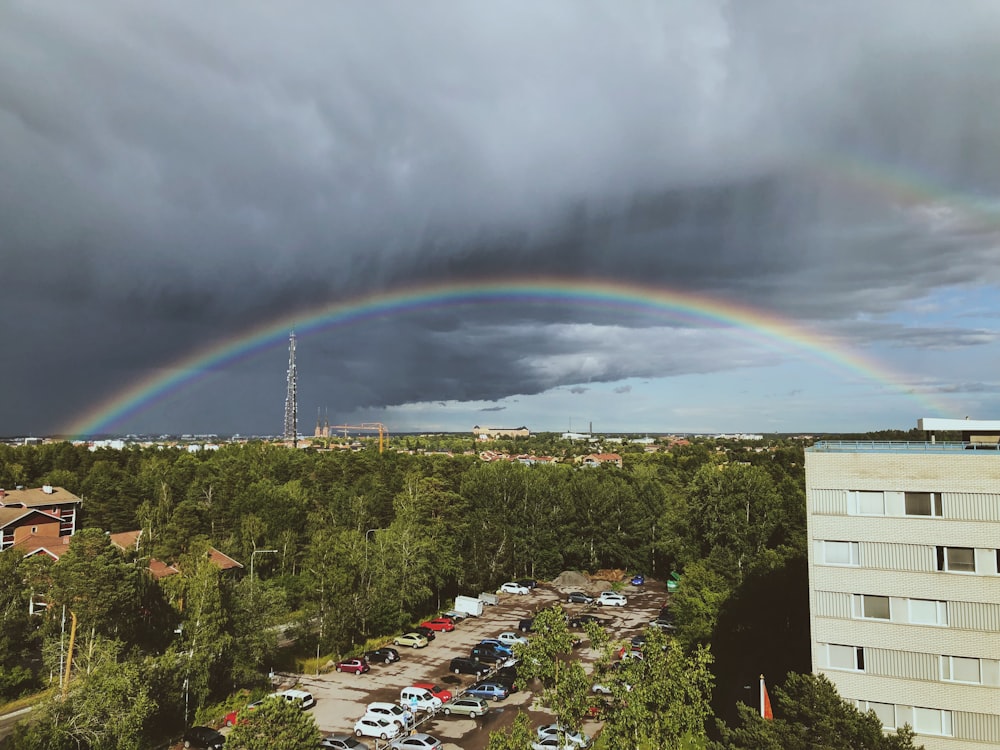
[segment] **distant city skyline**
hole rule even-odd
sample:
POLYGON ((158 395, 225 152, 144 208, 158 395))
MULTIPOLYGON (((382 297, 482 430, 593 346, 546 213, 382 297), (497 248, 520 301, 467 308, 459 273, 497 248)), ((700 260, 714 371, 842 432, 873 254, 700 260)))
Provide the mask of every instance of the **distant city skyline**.
POLYGON ((535 5, 352 3, 239 6, 226 12, 188 0, 147 8, 54 1, 9 7, 0 30, 0 217, 4 315, 0 317, 0 434, 283 433, 288 329, 296 328, 298 431, 310 435, 316 408, 338 423, 383 422, 394 432, 465 431, 482 422, 559 432, 592 422, 606 432, 855 432, 910 428, 920 416, 996 418, 1000 409, 1000 4, 970 0, 961 9, 902 0, 844 0, 835 4, 703 2, 597 6, 562 0, 535 5))

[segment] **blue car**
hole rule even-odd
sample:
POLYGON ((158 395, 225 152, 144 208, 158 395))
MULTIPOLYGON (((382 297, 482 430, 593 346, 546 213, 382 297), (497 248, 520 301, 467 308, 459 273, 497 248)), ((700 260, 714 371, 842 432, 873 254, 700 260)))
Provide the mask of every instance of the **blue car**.
POLYGON ((497 653, 507 657, 513 656, 513 651, 511 647, 506 645, 497 639, 491 638, 481 640, 478 646, 491 648, 497 653))
POLYGON ((495 701, 499 701, 508 697, 509 692, 506 687, 497 683, 489 682, 480 682, 467 689, 465 694, 468 695, 485 699, 491 699, 495 701))
POLYGON ((640 586, 644 585, 645 580, 643 574, 635 574, 631 579, 630 583, 634 586, 640 586))

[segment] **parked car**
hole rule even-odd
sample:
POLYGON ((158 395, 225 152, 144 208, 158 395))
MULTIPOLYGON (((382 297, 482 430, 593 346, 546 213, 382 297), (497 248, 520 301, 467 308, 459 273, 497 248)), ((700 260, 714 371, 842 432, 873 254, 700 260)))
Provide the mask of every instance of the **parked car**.
POLYGON ((520 620, 518 625, 518 629, 522 632, 534 632, 534 618, 526 618, 520 620))
POLYGON ((449 715, 453 714, 464 715, 474 719, 487 713, 489 709, 487 703, 484 699, 475 697, 461 697, 451 701, 443 706, 441 710, 445 715, 449 715))
POLYGON ((538 586, 538 581, 530 578, 516 580, 515 582, 517 584, 533 590, 538 586))
POLYGON ((599 606, 625 606, 627 603, 627 598, 621 594, 611 591, 603 591, 595 602, 599 606))
POLYGON ((436 684, 428 682, 415 682, 412 687, 425 689, 435 697, 440 699, 443 703, 452 700, 452 692, 436 684))
POLYGON ((632 637, 630 643, 633 649, 642 650, 645 645, 647 641, 645 634, 640 634, 632 637))
POLYGON ((474 685, 466 690, 466 695, 499 701, 504 699, 508 696, 509 692, 503 685, 495 682, 481 682, 474 685))
POLYGON ((476 646, 471 649, 470 653, 470 657, 486 664, 495 664, 499 662, 505 661, 508 657, 487 646, 476 646))
POLYGON ((365 652, 364 657, 370 663, 381 662, 387 664, 400 660, 399 652, 395 649, 390 647, 383 647, 372 651, 365 652))
POLYGON ((645 582, 644 574, 635 574, 630 580, 631 585, 636 586, 643 586, 645 582))
POLYGON ((384 740, 394 738, 400 734, 400 726, 395 722, 387 720, 379 716, 367 714, 355 722, 354 731, 356 736, 364 736, 375 737, 384 740))
POLYGON ((419 627, 429 629, 433 631, 450 632, 455 629, 454 623, 450 618, 440 617, 421 623, 419 627))
POLYGON ((405 708, 395 703, 387 702, 373 702, 368 704, 366 714, 370 716, 376 716, 400 725, 401 729, 406 729, 412 726, 414 722, 414 716, 412 712, 405 708))
POLYGON ((395 646, 406 646, 414 648, 422 648, 428 646, 428 639, 419 633, 411 632, 406 634, 396 637, 393 642, 395 646))
POLYGON ((580 628, 587 622, 595 622, 603 626, 607 626, 607 620, 588 613, 582 613, 569 618, 568 625, 572 628, 580 628))
POLYGON ((408 708, 412 711, 422 711, 433 712, 440 708, 443 703, 441 699, 433 695, 431 691, 423 687, 410 686, 402 689, 400 692, 400 704, 408 708))
POLYGON ((290 703, 296 704, 303 710, 311 708, 315 705, 315 700, 310 692, 294 689, 288 689, 286 690, 270 694, 266 698, 280 698, 290 703))
POLYGON ((537 732, 538 739, 542 739, 548 737, 562 737, 572 743, 575 747, 582 748, 588 747, 591 743, 591 739, 584 733, 579 731, 572 731, 565 727, 559 724, 548 724, 538 727, 537 732))
POLYGON ((649 625, 662 631, 667 632, 675 630, 676 626, 673 621, 672 618, 668 619, 662 617, 651 621, 649 625))
POLYGON ((408 737, 398 739, 392 742, 389 746, 394 750, 436 750, 442 747, 442 742, 438 739, 426 733, 417 733, 408 737))
POLYGON ((445 617, 450 619, 456 624, 462 621, 468 617, 468 613, 464 612, 454 609, 442 613, 442 617, 445 617))
POLYGON ((319 748, 332 748, 336 750, 370 750, 369 746, 350 735, 338 734, 330 734, 320 740, 319 748))
POLYGON ((478 645, 492 647, 494 651, 508 657, 513 656, 513 651, 511 647, 504 644, 498 639, 494 638, 489 638, 485 639, 482 639, 478 645))
POLYGON ((510 631, 506 631, 499 634, 496 638, 500 643, 512 649, 515 644, 527 645, 529 641, 526 637, 521 636, 514 632, 510 631))
POLYGON ((500 668, 497 672, 490 677, 490 681, 500 684, 507 688, 509 693, 517 692, 518 689, 516 684, 517 676, 517 667, 512 665, 500 668))
POLYGON ((577 750, 581 747, 568 738, 556 735, 549 735, 549 736, 539 738, 531 744, 532 750, 577 750))
POLYGON ((578 592, 571 592, 567 597, 567 603, 593 604, 594 598, 582 592, 576 591, 578 592))
POLYGON ((526 595, 530 593, 530 589, 515 582, 507 582, 502 584, 499 588, 500 592, 519 595, 526 595))
POLYGON ((357 674, 363 674, 370 671, 370 666, 364 658, 352 658, 335 663, 335 672, 347 672, 357 674))
POLYGON ((225 736, 216 730, 205 726, 195 726, 186 730, 182 737, 184 748, 198 748, 204 750, 221 750, 225 742, 225 736))
POLYGON ((490 670, 490 666, 474 658, 457 657, 452 659, 449 666, 449 670, 456 674, 472 674, 478 677, 487 674, 490 670))
POLYGON ((413 632, 423 636, 427 641, 431 641, 436 638, 435 631, 432 629, 422 626, 417 626, 413 628, 413 632))

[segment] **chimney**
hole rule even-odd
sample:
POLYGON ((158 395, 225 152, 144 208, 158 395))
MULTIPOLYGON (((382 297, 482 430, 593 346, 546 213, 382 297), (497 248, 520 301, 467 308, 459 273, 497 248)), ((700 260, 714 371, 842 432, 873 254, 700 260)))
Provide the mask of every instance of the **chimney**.
POLYGON ((48 494, 53 494, 53 489, 52 485, 43 485, 42 489, 43 493, 48 494))

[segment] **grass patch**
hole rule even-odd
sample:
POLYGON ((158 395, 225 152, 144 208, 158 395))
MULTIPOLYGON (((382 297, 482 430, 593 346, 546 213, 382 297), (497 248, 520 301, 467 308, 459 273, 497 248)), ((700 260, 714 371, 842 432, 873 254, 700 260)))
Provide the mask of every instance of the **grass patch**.
POLYGON ((12 713, 24 708, 33 707, 51 697, 58 692, 58 687, 53 687, 43 691, 24 696, 6 703, 0 704, 0 715, 12 713))

